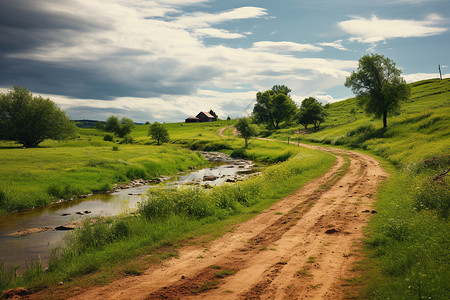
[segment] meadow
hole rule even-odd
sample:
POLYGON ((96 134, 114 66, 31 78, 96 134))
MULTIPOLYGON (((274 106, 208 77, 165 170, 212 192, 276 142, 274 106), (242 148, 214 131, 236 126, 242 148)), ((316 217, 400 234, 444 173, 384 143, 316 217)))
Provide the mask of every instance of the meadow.
POLYGON ((60 143, 54 142, 44 142, 41 147, 22 149, 23 148, 6 147, 0 148, 1 161, 0 174, 0 215, 5 213, 49 204, 54 201, 61 199, 69 199, 78 195, 85 195, 91 193, 109 191, 114 184, 127 182, 133 179, 148 179, 155 178, 161 175, 169 175, 195 167, 206 165, 205 159, 193 152, 175 145, 165 145, 160 147, 152 145, 118 145, 112 142, 104 142, 101 137, 94 138, 90 135, 88 130, 84 129, 88 134, 81 133, 79 140, 60 143))
POLYGON ((402 105, 401 115, 388 117, 388 128, 382 128, 382 122, 367 116, 357 107, 355 98, 331 104, 327 110, 328 116, 322 130, 306 132, 299 126, 289 126, 277 131, 266 132, 265 136, 287 141, 287 137, 307 143, 317 143, 349 148, 376 156, 390 174, 390 178, 380 189, 376 203, 377 215, 372 218, 367 233, 365 252, 368 258, 359 267, 366 271, 364 277, 354 281, 355 284, 365 283, 365 288, 360 296, 372 299, 448 299, 450 271, 450 229, 448 217, 450 210, 450 179, 444 174, 450 167, 450 79, 434 79, 411 83, 411 98, 402 105))
MULTIPOLYGON (((57 288, 58 282, 64 282, 64 289, 74 284, 78 286, 108 283, 119 276, 140 274, 150 265, 162 259, 176 255, 176 249, 194 237, 200 243, 216 238, 232 228, 234 224, 248 220, 284 196, 294 191, 310 180, 326 172, 336 159, 332 155, 292 145, 283 145, 279 147, 279 142, 267 142, 266 149, 273 145, 272 153, 283 152, 290 147, 295 155, 287 161, 267 167, 262 175, 245 181, 208 189, 189 187, 176 190, 157 188, 149 191, 149 200, 140 207, 138 214, 133 216, 123 215, 116 218, 109 218, 100 224, 91 225, 88 220, 83 227, 67 235, 64 246, 54 250, 48 269, 44 269, 41 263, 37 262, 29 266, 21 276, 14 276, 14 271, 0 265, 0 289, 18 286, 23 286, 37 290, 51 286, 57 288)), ((242 146, 243 141, 236 139, 236 143, 242 146)))

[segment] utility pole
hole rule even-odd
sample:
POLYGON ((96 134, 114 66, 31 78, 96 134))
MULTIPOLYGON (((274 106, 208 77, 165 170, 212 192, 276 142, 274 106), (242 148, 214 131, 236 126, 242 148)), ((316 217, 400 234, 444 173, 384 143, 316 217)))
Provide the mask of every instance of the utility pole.
POLYGON ((440 80, 442 80, 442 76, 441 69, 440 65, 438 65, 438 69, 440 74, 440 80))

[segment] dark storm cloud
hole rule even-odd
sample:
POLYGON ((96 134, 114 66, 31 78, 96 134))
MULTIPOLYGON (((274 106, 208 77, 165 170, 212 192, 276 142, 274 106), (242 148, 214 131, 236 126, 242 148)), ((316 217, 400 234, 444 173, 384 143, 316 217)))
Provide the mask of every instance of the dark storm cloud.
POLYGON ((183 70, 179 75, 177 70, 184 69, 178 61, 166 59, 157 61, 153 64, 148 64, 142 68, 152 71, 147 74, 134 74, 132 70, 122 69, 108 70, 103 67, 108 62, 86 63, 58 63, 44 62, 20 59, 0 60, 1 79, 0 85, 4 87, 11 87, 15 85, 26 87, 35 93, 58 94, 75 98, 109 100, 119 97, 157 97, 164 94, 180 95, 194 92, 194 83, 202 81, 205 76, 212 77, 215 73, 214 68, 197 68, 190 70, 183 70))
MULTIPOLYGON (((108 24, 104 21, 90 19, 67 13, 47 11, 43 8, 43 1, 15 0, 2 0, 0 3, 0 55, 13 54, 19 52, 27 52, 39 47, 48 45, 52 43, 58 43, 67 40, 63 38, 72 32, 88 32, 108 29, 108 24)), ((53 2, 48 0, 47 4, 53 2)), ((1 59, 5 59, 4 55, 1 59)))
POLYGON ((7 88, 17 85, 26 87, 35 93, 42 93, 63 95, 75 98, 109 100, 119 97, 158 97, 162 95, 173 95, 190 94, 194 92, 197 84, 214 77, 218 72, 214 67, 206 66, 187 67, 180 58, 159 58, 152 53, 151 46, 146 50, 129 48, 125 45, 111 44, 110 38, 115 35, 114 21, 101 15, 97 16, 80 6, 79 2, 43 0, 1 0, 0 7, 0 87, 7 88), (57 9, 63 6, 66 11, 72 6, 74 11, 70 13, 57 9), (75 51, 73 57, 62 49, 70 49, 75 51), (95 40, 89 41, 92 32, 95 40), (64 59, 58 57, 62 52, 64 59))

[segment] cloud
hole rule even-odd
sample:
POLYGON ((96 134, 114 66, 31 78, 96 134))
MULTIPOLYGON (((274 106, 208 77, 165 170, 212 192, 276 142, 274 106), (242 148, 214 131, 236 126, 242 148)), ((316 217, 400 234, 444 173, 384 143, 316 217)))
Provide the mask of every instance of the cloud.
POLYGON ((273 52, 304 52, 311 51, 315 52, 322 51, 323 48, 308 44, 302 44, 291 42, 284 41, 280 42, 266 41, 261 41, 253 43, 253 50, 257 50, 273 52))
POLYGON ((217 24, 229 21, 241 20, 243 19, 258 18, 267 15, 267 10, 263 8, 255 7, 242 7, 215 14, 213 13, 195 12, 196 13, 185 14, 179 17, 175 20, 175 24, 184 28, 199 28, 208 27, 213 24, 217 24))
MULTIPOLYGON (((220 115, 235 117, 249 112, 254 105, 256 91, 269 89, 275 84, 286 84, 294 91, 311 94, 318 90, 326 90, 343 83, 349 72, 357 67, 357 61, 298 57, 306 51, 321 51, 321 47, 308 44, 265 41, 253 44, 250 48, 234 48, 224 45, 204 44, 203 37, 241 38, 251 33, 234 32, 214 27, 225 22, 238 22, 247 18, 267 17, 268 11, 262 8, 246 7, 213 13, 197 12, 185 13, 183 6, 204 4, 209 1, 169 0, 148 1, 140 0, 33 0, 0 1, 0 83, 0 87, 25 86, 35 93, 45 94, 62 106, 75 119, 91 118, 104 120, 111 114, 122 114, 136 121, 179 121, 202 110, 212 109, 220 115)), ((193 6, 188 11, 194 11, 200 7, 193 6)))
POLYGON ((245 37, 245 35, 237 33, 232 33, 226 30, 213 28, 201 28, 195 30, 195 33, 200 36, 204 36, 216 38, 229 39, 234 39, 241 38, 245 37))
POLYGON ((331 47, 340 50, 344 51, 348 51, 349 50, 342 45, 342 40, 337 40, 333 42, 326 42, 318 43, 318 45, 326 47, 331 47))
MULTIPOLYGON (((428 79, 439 78, 439 73, 416 73, 412 74, 404 75, 403 77, 406 81, 408 83, 424 80, 428 79)), ((444 73, 443 78, 450 78, 450 74, 445 74, 444 73)))
POLYGON ((404 38, 423 37, 441 34, 448 29, 437 25, 442 22, 443 18, 436 14, 430 14, 423 21, 413 20, 409 20, 395 19, 391 20, 387 19, 380 19, 374 15, 369 19, 358 17, 354 17, 350 20, 339 22, 338 25, 343 31, 353 36, 349 41, 354 41, 373 44, 390 39, 397 38, 404 38))

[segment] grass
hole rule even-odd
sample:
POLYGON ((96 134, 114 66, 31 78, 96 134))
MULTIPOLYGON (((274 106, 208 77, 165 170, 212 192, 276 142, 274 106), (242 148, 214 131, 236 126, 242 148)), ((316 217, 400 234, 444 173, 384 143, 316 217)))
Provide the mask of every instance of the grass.
POLYGON ((391 174, 390 178, 380 189, 376 203, 377 214, 372 218, 367 233, 368 237, 365 242, 366 260, 363 264, 365 287, 362 292, 362 297, 373 299, 448 299, 450 288, 450 256, 449 227, 450 192, 448 175, 437 176, 450 168, 450 79, 434 79, 411 83, 411 99, 402 104, 402 114, 388 118, 388 128, 382 128, 382 120, 375 120, 365 115, 356 105, 355 98, 331 104, 328 113, 324 128, 317 131, 304 132, 300 126, 289 127, 276 131, 264 132, 264 136, 286 141, 288 137, 293 140, 309 143, 318 143, 356 149, 379 157, 383 165, 391 174), (349 113, 352 108, 356 109, 356 115, 349 113))
MULTIPOLYGON (((289 145, 298 153, 287 161, 266 168, 261 176, 231 185, 205 189, 188 187, 175 190, 157 189, 149 190, 149 200, 140 207, 140 215, 121 218, 109 218, 99 224, 90 224, 87 220, 84 227, 68 234, 65 239, 65 245, 55 250, 48 269, 36 268, 27 270, 18 278, 11 278, 5 269, 5 278, 10 278, 5 287, 24 286, 28 288, 40 289, 50 286, 54 287, 61 281, 70 286, 76 283, 80 285, 105 284, 118 276, 139 274, 143 269, 132 264, 132 260, 141 259, 147 254, 169 246, 172 251, 191 237, 200 236, 211 239, 216 238, 232 228, 234 224, 247 220, 268 207, 282 197, 292 192, 310 180, 327 171, 335 159, 333 156, 306 148, 300 148, 289 145)), ((268 150, 271 144, 282 151, 287 148, 278 148, 278 142, 265 143, 268 150)), ((139 265, 148 266, 150 262, 144 262, 139 265)))
POLYGON ((52 146, 26 149, 16 148, 6 148, 0 149, 0 154, 2 158, 2 168, 0 168, 0 215, 9 212, 37 206, 47 205, 58 199, 68 199, 78 195, 110 190, 114 183, 120 183, 139 178, 148 179, 165 174, 169 175, 193 167, 204 165, 206 161, 201 156, 175 145, 154 146, 134 145, 121 145, 119 151, 111 151, 111 142, 96 142, 74 141, 52 146))

